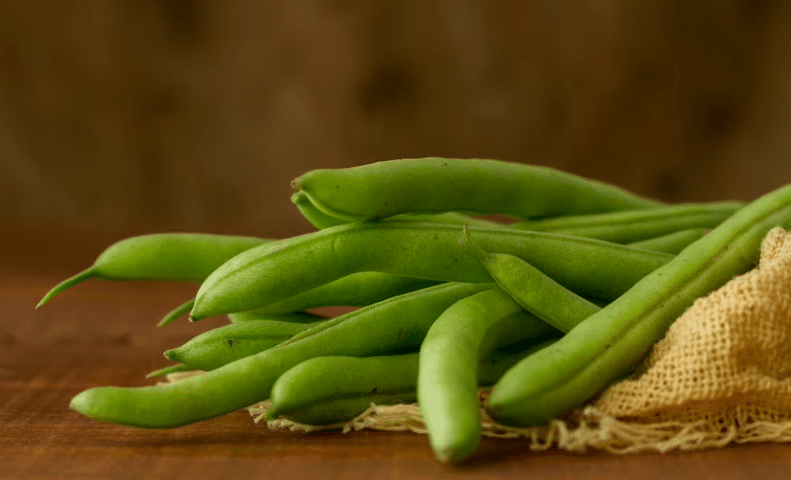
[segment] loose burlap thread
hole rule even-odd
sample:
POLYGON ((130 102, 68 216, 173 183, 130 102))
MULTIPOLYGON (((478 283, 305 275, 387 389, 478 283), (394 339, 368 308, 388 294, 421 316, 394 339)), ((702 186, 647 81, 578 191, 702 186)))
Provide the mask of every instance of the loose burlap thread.
MULTIPOLYGON (((531 450, 543 450, 555 447, 576 452, 592 448, 617 453, 702 449, 723 446, 731 443, 791 442, 791 235, 779 227, 769 232, 762 243, 759 264, 755 269, 733 279, 721 288, 696 301, 670 328, 664 338, 654 346, 641 367, 632 377, 615 384, 574 412, 540 427, 516 428, 499 425, 488 416, 483 406, 488 389, 480 390, 482 431, 484 436, 527 439, 531 450)), ((326 426, 307 426, 280 419, 267 421, 268 428, 310 432, 330 428, 339 428, 345 432, 367 429, 426 433, 419 406, 411 405, 374 405, 348 423, 326 426)), ((248 409, 257 422, 262 419, 268 404, 263 402, 248 409)))

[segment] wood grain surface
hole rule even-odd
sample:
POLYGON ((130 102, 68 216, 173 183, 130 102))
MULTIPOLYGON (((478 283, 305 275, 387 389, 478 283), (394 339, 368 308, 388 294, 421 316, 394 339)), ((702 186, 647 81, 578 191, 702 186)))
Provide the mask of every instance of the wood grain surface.
POLYGON ((189 426, 168 430, 145 430, 106 424, 85 417, 67 408, 71 397, 85 388, 107 385, 134 386, 152 384, 143 375, 167 364, 161 352, 183 342, 199 332, 225 322, 217 318, 191 324, 182 319, 160 330, 154 326, 161 316, 194 293, 196 286, 155 282, 114 283, 92 280, 73 288, 37 311, 34 306, 45 291, 94 253, 84 245, 96 245, 101 238, 83 238, 52 232, 52 236, 34 243, 31 236, 6 233, 0 244, 0 427, 0 479, 191 478, 383 479, 399 478, 564 479, 737 479, 741 478, 776 479, 791 477, 791 446, 782 444, 757 444, 694 452, 619 456, 593 451, 579 455, 560 451, 530 452, 524 442, 485 439, 475 460, 458 468, 437 463, 424 436, 408 433, 374 432, 300 434, 269 429, 255 424, 246 412, 239 412, 189 426), (83 247, 62 245, 55 256, 57 238, 70 238, 83 247))

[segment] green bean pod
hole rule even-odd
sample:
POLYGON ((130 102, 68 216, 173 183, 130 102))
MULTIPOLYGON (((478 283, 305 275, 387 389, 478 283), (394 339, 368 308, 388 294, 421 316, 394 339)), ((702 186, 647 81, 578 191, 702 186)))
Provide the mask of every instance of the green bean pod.
MULTIPOLYGON (((387 298, 434 285, 441 282, 374 272, 358 272, 328 283, 252 310, 228 314, 230 322, 235 322, 268 318, 272 315, 282 315, 289 314, 309 316, 300 312, 311 309, 330 306, 364 306, 379 302, 387 298)), ((191 299, 170 312, 159 322, 158 327, 166 325, 182 315, 186 314, 193 308, 195 299, 191 299)), ((298 321, 295 316, 287 321, 298 321)))
POLYGON ((97 387, 78 393, 69 404, 71 408, 94 419, 120 424, 150 428, 169 428, 188 424, 238 410, 269 398, 272 386, 279 376, 292 367, 310 358, 321 356, 369 356, 382 355, 417 347, 423 339, 430 326, 440 313, 457 300, 491 287, 491 284, 461 284, 445 283, 392 298, 321 323, 315 327, 297 334, 289 340, 260 353, 243 358, 201 375, 165 385, 127 388, 117 387, 97 387))
MULTIPOLYGON (((387 219, 402 221, 412 221, 442 223, 458 225, 469 225, 487 228, 506 227, 506 225, 483 219, 455 212, 448 212, 437 214, 411 214, 407 213, 390 217, 387 219)), ((322 229, 349 223, 351 221, 329 216, 314 206, 307 195, 301 191, 293 194, 291 200, 297 207, 305 219, 318 229, 322 229)))
MULTIPOLYGON (((347 224, 263 245, 239 254, 214 271, 199 288, 191 315, 195 319, 254 309, 360 271, 376 271, 398 275, 440 281, 471 282, 494 282, 464 238, 463 228, 451 225, 391 221, 347 224)), ((487 250, 513 254, 533 264, 570 290, 587 297, 611 299, 620 295, 645 275, 671 259, 672 255, 638 249, 597 240, 501 228, 495 229, 471 228, 479 245, 487 250)))
POLYGON ((308 324, 315 323, 326 319, 325 316, 315 314, 307 312, 298 311, 282 313, 268 313, 252 310, 250 311, 240 312, 228 314, 228 318, 231 323, 239 323, 263 321, 269 321, 273 320, 291 323, 308 324))
POLYGON ((563 332, 567 332, 586 318, 599 311, 600 307, 570 291, 524 260, 509 254, 484 252, 468 235, 468 239, 474 247, 486 269, 499 286, 520 306, 543 321, 563 332))
POLYGON ((295 190, 305 193, 313 205, 329 216, 355 221, 379 219, 405 213, 439 213, 456 211, 477 214, 501 214, 524 219, 535 217, 591 213, 657 207, 662 203, 640 197, 614 186, 550 168, 495 160, 475 159, 420 158, 384 161, 351 168, 313 170, 295 179, 292 184, 295 190))
POLYGON ((231 314, 236 321, 246 316, 255 316, 288 313, 329 306, 364 306, 379 302, 387 298, 423 288, 440 283, 439 281, 408 277, 377 272, 368 272, 364 271, 351 274, 330 282, 267 304, 247 312, 231 314))
POLYGON ((413 403, 415 399, 415 385, 417 373, 418 354, 407 354, 366 357, 362 358, 345 356, 324 356, 308 359, 283 373, 273 385, 271 395, 271 408, 266 411, 265 418, 269 420, 280 417, 307 425, 327 425, 348 421, 363 412, 373 403, 380 405, 404 403, 413 403))
POLYGON ((709 229, 703 228, 687 229, 636 242, 628 243, 628 246, 673 254, 677 254, 689 245, 703 237, 709 229))
POLYGON ((194 337, 180 347, 168 350, 163 354, 169 360, 185 364, 197 370, 210 371, 239 359, 258 353, 281 343, 298 333, 313 327, 317 322, 326 321, 324 317, 314 317, 313 323, 301 323, 289 322, 287 315, 284 320, 279 320, 277 316, 268 318, 229 324, 211 329, 194 337))
POLYGON ((525 221, 512 225, 513 228, 536 231, 542 231, 604 240, 616 243, 629 243, 647 239, 691 228, 714 228, 744 206, 744 202, 718 202, 716 203, 676 205, 650 209, 605 213, 590 215, 577 215, 525 221))
POLYGON ((478 364, 499 344, 516 334, 523 338, 536 337, 554 331, 548 325, 524 310, 502 289, 496 287, 460 300, 443 312, 431 326, 420 348, 417 384, 417 395, 430 443, 437 459, 444 462, 460 462, 474 453, 479 445, 481 432, 477 392, 478 384, 478 364))
POLYGON ((175 373, 179 373, 183 372, 194 371, 195 369, 187 365, 178 363, 176 364, 172 364, 162 368, 158 369, 147 374, 145 378, 153 378, 166 376, 175 373))
POLYGON ((162 327, 170 323, 180 317, 189 313, 192 308, 194 304, 194 298, 189 300, 178 306, 169 312, 158 322, 157 326, 162 327))
POLYGON ((307 221, 317 229, 323 229, 348 223, 350 221, 328 215, 315 207, 308 196, 302 192, 295 192, 291 197, 292 202, 307 221))
POLYGON ((645 277, 620 297, 575 327, 556 343, 528 357, 507 372, 495 386, 487 403, 488 412, 499 422, 509 425, 541 425, 556 417, 566 414, 603 389, 611 382, 627 374, 665 333, 670 325, 697 299, 720 287, 736 275, 742 274, 756 264, 762 239, 770 229, 791 219, 791 184, 767 194, 747 205, 702 238, 686 248, 665 265, 645 277))
POLYGON ((270 240, 255 237, 188 233, 163 233, 137 236, 124 239, 113 244, 102 252, 91 267, 58 284, 45 295, 36 307, 42 306, 55 296, 68 288, 91 278, 119 281, 128 280, 158 280, 199 282, 205 280, 213 270, 235 255, 270 240))
POLYGON ((418 222, 437 223, 460 226, 465 225, 483 228, 510 228, 507 225, 484 219, 456 212, 448 212, 437 214, 402 214, 382 220, 385 221, 407 221, 418 222))
MULTIPOLYGON (((271 407, 265 412, 265 419, 270 420, 281 417, 301 424, 312 425, 327 425, 346 422, 361 414, 373 404, 378 405, 411 404, 417 401, 416 389, 419 357, 418 352, 405 354, 359 358, 355 357, 328 356, 309 359, 288 370, 273 384, 271 396, 271 407)), ((488 386, 493 384, 513 365, 539 347, 516 352, 494 352, 478 365, 478 386, 488 386)))

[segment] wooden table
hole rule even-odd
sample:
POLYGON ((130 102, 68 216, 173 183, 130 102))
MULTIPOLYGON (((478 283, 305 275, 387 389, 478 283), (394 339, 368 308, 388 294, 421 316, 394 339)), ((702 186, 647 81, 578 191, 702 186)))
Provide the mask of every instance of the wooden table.
POLYGON ((145 430, 100 423, 68 409, 69 398, 85 388, 106 385, 134 386, 152 384, 143 375, 166 364, 161 351, 181 344, 197 332, 224 323, 216 319, 188 325, 183 319, 159 330, 154 325, 162 315, 195 293, 195 286, 153 282, 121 283, 90 281, 73 288, 40 309, 33 307, 48 288, 88 263, 113 238, 36 230, 24 234, 8 232, 0 243, 0 421, 0 479, 186 478, 385 479, 394 478, 575 479, 669 478, 674 479, 791 479, 791 446, 778 444, 745 445, 699 452, 618 456, 597 452, 576 455, 558 451, 538 453, 528 451, 524 442, 485 439, 475 460, 462 467, 451 468, 435 461, 424 436, 408 433, 371 432, 302 434, 268 430, 262 425, 256 425, 245 411, 185 427, 169 430, 145 430))

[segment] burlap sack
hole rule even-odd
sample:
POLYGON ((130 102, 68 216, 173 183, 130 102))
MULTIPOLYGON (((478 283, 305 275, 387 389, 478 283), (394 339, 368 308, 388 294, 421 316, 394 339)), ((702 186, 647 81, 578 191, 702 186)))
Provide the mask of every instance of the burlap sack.
MULTIPOLYGON (((533 449, 556 447, 572 451, 582 451, 589 447, 620 453, 651 450, 692 449, 722 446, 732 442, 791 441, 791 234, 779 228, 771 231, 763 241, 759 267, 734 279, 720 289, 697 301, 671 327, 664 338, 653 349, 638 372, 630 378, 614 385, 573 414, 553 421, 547 426, 531 428, 510 428, 495 424, 481 408, 484 436, 529 438, 533 449)), ((363 429, 425 431, 418 405, 373 406, 347 424, 331 426, 349 431, 363 429)), ((267 421, 268 427, 307 431, 319 429, 282 420, 267 421)), ((266 409, 266 402, 248 409, 258 422, 266 409)), ((488 392, 481 390, 482 400, 488 392)))

